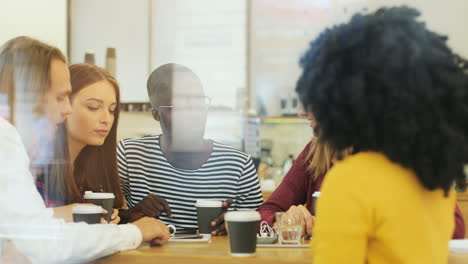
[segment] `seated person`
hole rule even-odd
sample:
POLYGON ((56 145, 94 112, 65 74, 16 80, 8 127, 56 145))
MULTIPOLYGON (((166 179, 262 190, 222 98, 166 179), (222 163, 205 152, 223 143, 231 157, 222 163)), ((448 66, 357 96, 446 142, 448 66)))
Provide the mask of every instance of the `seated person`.
MULTIPOLYGON (((124 140, 118 144, 118 165, 122 188, 129 210, 120 213, 123 222, 136 220, 143 215, 157 217, 165 223, 174 225, 183 232, 194 232, 198 228, 195 204, 197 199, 233 200, 230 210, 256 210, 263 201, 256 171, 250 156, 228 146, 203 138, 207 114, 207 103, 200 79, 188 68, 177 64, 165 64, 152 72, 147 83, 148 93, 153 109, 153 118, 160 123, 163 134, 124 140)), ((220 226, 211 234, 221 235, 226 233, 222 216, 211 224, 220 226)))
MULTIPOLYGON (((69 67, 72 90, 70 96, 72 111, 65 122, 58 125, 57 136, 54 143, 57 157, 64 156, 64 162, 51 164, 46 171, 38 175, 36 185, 44 199, 47 207, 54 207, 54 216, 70 220, 65 217, 75 204, 83 202, 83 195, 85 191, 102 192, 107 192, 115 194, 114 208, 121 208, 125 205, 120 186, 116 159, 117 129, 119 114, 119 104, 120 96, 119 87, 116 81, 108 71, 93 65, 85 64, 76 64, 69 67)), ((111 219, 111 223, 119 223, 118 211, 115 209, 111 219)))
POLYGON ((300 61, 303 71, 297 83, 296 91, 307 112, 314 116, 317 123, 318 140, 331 146, 339 153, 351 148, 357 153, 338 160, 327 174, 321 188, 321 195, 317 202, 317 214, 312 243, 314 264, 333 263, 448 263, 448 243, 454 232, 454 211, 456 199, 454 185, 465 188, 464 166, 468 161, 468 88, 468 77, 459 59, 447 45, 445 38, 427 29, 425 23, 418 21, 419 11, 406 7, 383 8, 371 13, 354 15, 349 22, 323 31, 312 44, 300 61))
POLYGON ((68 97, 71 91, 69 72, 64 54, 56 48, 27 37, 17 37, 0 46, 0 95, 8 97, 8 104, 0 106, 10 109, 10 121, 18 126, 18 130, 7 121, 0 117, 0 179, 0 210, 3 214, 0 218, 0 263, 84 263, 120 251, 135 249, 143 240, 163 244, 169 239, 168 227, 156 219, 147 217, 127 225, 89 225, 85 223, 66 223, 63 219, 53 218, 53 210, 46 208, 42 199, 34 185, 34 179, 31 174, 29 158, 20 135, 26 135, 30 132, 36 133, 42 131, 31 131, 35 121, 42 118, 55 125, 63 122, 72 113, 68 97))
MULTIPOLYGON (((321 186, 326 174, 337 160, 336 154, 329 145, 321 143, 316 136, 305 147, 299 155, 291 168, 285 176, 281 183, 270 196, 268 200, 261 205, 258 210, 262 217, 262 220, 266 221, 270 226, 274 225, 276 212, 285 212, 298 214, 304 219, 303 234, 311 233, 315 219, 315 214, 314 200, 312 196, 315 192, 320 192, 321 186)), ((455 210, 455 228, 452 237, 454 239, 463 239, 465 236, 465 229, 464 218, 457 204, 455 210)), ((309 115, 312 125, 315 126, 315 122, 309 115)))

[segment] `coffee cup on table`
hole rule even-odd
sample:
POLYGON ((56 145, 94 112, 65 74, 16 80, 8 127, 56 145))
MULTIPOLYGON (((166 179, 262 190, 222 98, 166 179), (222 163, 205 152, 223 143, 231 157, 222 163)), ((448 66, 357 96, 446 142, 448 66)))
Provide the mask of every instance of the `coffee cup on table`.
POLYGON ((211 222, 219 216, 224 213, 224 209, 223 209, 221 200, 214 200, 200 199, 196 201, 197 214, 199 234, 209 234, 217 228, 215 225, 215 227, 211 226, 211 222))
POLYGON ((317 202, 320 196, 321 192, 317 192, 317 191, 313 193, 312 195, 313 205, 313 209, 315 213, 317 209, 317 207, 316 209, 317 202))
POLYGON ((231 255, 238 257, 243 257, 254 256, 256 252, 257 230, 261 219, 260 214, 256 211, 232 211, 226 213, 224 218, 226 223, 228 232, 231 255))
POLYGON ((107 222, 110 222, 111 216, 113 212, 113 207, 115 196, 113 193, 104 193, 98 192, 86 191, 83 198, 84 198, 85 202, 90 203, 101 206, 108 212, 107 214, 102 216, 107 222))
POLYGON ((101 206, 100 206, 77 205, 72 208, 73 221, 76 222, 85 222, 89 224, 99 224, 102 216, 102 212, 103 210, 101 206))

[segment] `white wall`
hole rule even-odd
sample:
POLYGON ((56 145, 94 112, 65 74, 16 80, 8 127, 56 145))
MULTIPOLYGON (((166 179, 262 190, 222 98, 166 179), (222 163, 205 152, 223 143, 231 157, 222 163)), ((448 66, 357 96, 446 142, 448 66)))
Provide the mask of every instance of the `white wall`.
POLYGON ((152 54, 151 58, 152 70, 166 63, 177 63, 187 66, 197 74, 201 81, 206 95, 212 98, 213 110, 209 112, 205 132, 205 137, 236 147, 241 148, 243 118, 241 113, 242 103, 246 96, 246 17, 247 6, 245 0, 152 0, 152 39, 151 44, 152 54), (217 111, 213 109, 220 107, 227 108, 229 111, 217 111))
POLYGON ((52 45, 56 46, 66 54, 67 50, 67 0, 49 0, 45 1, 37 0, 2 0, 0 3, 0 46, 11 38, 23 35, 29 36, 35 38, 52 45))
POLYGON ((414 7, 420 10, 422 14, 420 20, 425 21, 429 29, 449 37, 448 44, 456 52, 468 59, 468 31, 465 27, 468 23, 468 0, 343 0, 291 0, 287 1, 277 0, 252 0, 253 5, 252 10, 251 64, 252 72, 251 86, 252 86, 251 96, 255 96, 258 104, 252 100, 253 108, 258 109, 259 114, 265 114, 269 116, 276 116, 280 114, 280 98, 284 98, 293 91, 301 71, 298 64, 300 56, 306 51, 309 42, 327 27, 337 23, 347 22, 354 13, 366 7, 370 12, 381 6, 397 6, 406 5, 414 7), (265 106, 266 114, 261 111, 261 105, 265 106))
POLYGON ((468 58, 468 32, 465 25, 468 24, 468 17, 466 14, 468 10, 468 0, 451 0, 447 1, 437 0, 333 0, 334 4, 332 6, 335 10, 336 21, 343 22, 348 20, 353 13, 360 10, 365 7, 372 11, 379 7, 388 6, 388 7, 405 5, 417 8, 421 13, 420 20, 426 22, 428 28, 449 37, 448 43, 455 51, 468 58), (345 15, 344 9, 348 10, 345 15))
POLYGON ((468 0, 451 0, 447 1, 437 0, 336 0, 335 6, 337 21, 343 22, 348 20, 353 13, 365 7, 372 11, 379 7, 386 6, 397 6, 406 5, 418 9, 421 13, 420 20, 426 22, 428 28, 440 34, 448 36, 448 44, 453 50, 468 59, 468 33, 466 26, 468 23, 468 16, 466 15, 468 11, 468 0), (344 8, 347 8, 347 14, 343 12, 344 8))
POLYGON ((116 47, 116 78, 120 85, 121 91, 121 101, 126 102, 137 102, 148 101, 146 86, 146 81, 148 76, 149 56, 148 48, 149 42, 148 34, 149 4, 149 0, 128 1, 130 0, 71 0, 71 63, 83 63, 85 52, 90 50, 94 51, 96 64, 101 67, 105 67, 106 47, 116 47))
POLYGON ((153 0, 152 46, 152 68, 154 69, 163 64, 172 62, 182 64, 192 69, 200 77, 205 89, 205 93, 213 99, 212 104, 235 108, 239 89, 246 89, 246 14, 247 8, 245 0, 153 0))
POLYGON ((186 65, 198 74, 204 85, 206 94, 214 99, 212 103, 235 108, 237 90, 246 87, 246 37, 246 7, 245 0, 141 0, 137 1, 119 0, 72 0, 71 9, 71 63, 83 62, 85 51, 91 50, 95 52, 97 66, 104 66, 105 50, 109 45, 117 48, 117 71, 116 75, 121 87, 123 102, 140 102, 148 101, 146 82, 150 71, 165 63, 174 62, 186 65))

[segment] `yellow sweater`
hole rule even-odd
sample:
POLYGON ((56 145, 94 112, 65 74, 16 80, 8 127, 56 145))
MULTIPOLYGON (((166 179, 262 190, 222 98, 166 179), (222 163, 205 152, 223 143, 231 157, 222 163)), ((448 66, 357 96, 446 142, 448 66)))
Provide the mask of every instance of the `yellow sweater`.
POLYGON ((332 263, 337 264, 343 263, 350 264, 360 263, 377 264, 424 264, 447 263, 448 257, 448 244, 454 229, 454 220, 455 194, 453 190, 447 199, 442 190, 430 191, 422 186, 413 172, 392 162, 382 154, 371 152, 364 152, 349 157, 335 165, 326 176, 321 190, 322 192, 317 204, 317 220, 313 232, 312 245, 314 264, 332 263))

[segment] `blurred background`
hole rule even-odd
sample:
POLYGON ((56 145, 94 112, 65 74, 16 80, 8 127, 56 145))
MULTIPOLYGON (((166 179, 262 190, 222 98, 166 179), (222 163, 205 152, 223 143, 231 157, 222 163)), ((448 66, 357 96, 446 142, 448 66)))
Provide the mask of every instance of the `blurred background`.
POLYGON ((108 69, 116 76, 121 88, 121 100, 123 104, 118 133, 118 139, 128 138, 160 133, 159 124, 151 118, 149 101, 146 90, 146 80, 152 70, 163 64, 171 62, 182 64, 192 69, 202 80, 206 94, 212 99, 206 130, 206 137, 234 147, 246 152, 263 165, 259 173, 260 178, 273 180, 263 185, 263 189, 271 189, 280 182, 285 172, 313 135, 308 121, 298 115, 300 105, 294 90, 300 71, 298 60, 310 41, 326 27, 349 19, 353 13, 371 11, 382 5, 408 5, 418 8, 422 13, 421 19, 427 22, 429 27, 448 36, 451 47, 461 55, 468 57, 468 35, 466 30, 468 5, 466 0, 441 1, 437 0, 139 0, 135 1, 121 0, 2 0, 0 20, 0 44, 17 35, 27 35, 57 46, 67 54, 70 63, 92 63, 108 69))

